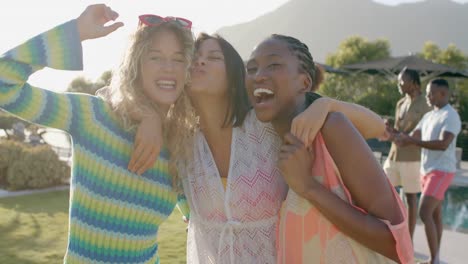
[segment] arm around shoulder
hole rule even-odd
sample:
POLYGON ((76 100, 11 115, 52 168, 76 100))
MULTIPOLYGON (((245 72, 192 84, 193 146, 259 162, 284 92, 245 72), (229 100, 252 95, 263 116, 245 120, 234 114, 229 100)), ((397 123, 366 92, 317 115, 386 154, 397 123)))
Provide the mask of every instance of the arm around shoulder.
POLYGON ((357 104, 331 99, 332 101, 331 111, 340 112, 344 114, 352 123, 357 129, 364 138, 377 138, 382 136, 385 132, 386 128, 385 121, 381 117, 371 110, 363 106, 357 104))
POLYGON ((333 99, 326 97, 321 97, 313 101, 306 110, 294 118, 291 127, 291 133, 300 139, 308 146, 314 139, 319 130, 323 125, 328 114, 332 112, 341 112, 353 123, 364 138, 378 138, 384 136, 386 127, 383 119, 375 113, 368 109, 362 106, 333 99))

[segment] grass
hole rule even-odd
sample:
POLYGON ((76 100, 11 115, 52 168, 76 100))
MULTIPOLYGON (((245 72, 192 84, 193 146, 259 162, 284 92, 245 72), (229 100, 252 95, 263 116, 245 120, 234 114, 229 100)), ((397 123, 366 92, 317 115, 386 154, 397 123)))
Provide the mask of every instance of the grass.
MULTIPOLYGON (((0 263, 5 264, 45 264, 62 263, 67 241, 68 219, 68 191, 56 191, 46 193, 0 199, 0 263)), ((185 263, 186 225, 181 219, 181 215, 176 209, 166 222, 161 226, 159 240, 161 263, 185 263)))

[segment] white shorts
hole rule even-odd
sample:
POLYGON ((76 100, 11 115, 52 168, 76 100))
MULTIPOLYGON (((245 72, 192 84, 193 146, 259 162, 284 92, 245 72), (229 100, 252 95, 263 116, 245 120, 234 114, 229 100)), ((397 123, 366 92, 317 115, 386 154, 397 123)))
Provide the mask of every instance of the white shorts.
POLYGON ((404 193, 417 193, 421 192, 420 173, 420 161, 410 162, 404 162, 392 161, 387 159, 383 165, 383 169, 393 186, 402 186, 404 193))

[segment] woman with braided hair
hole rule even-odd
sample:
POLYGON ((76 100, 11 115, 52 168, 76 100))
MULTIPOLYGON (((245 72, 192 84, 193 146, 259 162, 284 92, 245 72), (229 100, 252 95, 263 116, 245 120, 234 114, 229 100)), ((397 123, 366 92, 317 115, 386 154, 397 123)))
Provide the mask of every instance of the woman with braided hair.
POLYGON ((257 46, 252 53, 246 65, 247 71, 246 83, 249 96, 253 99, 255 112, 259 121, 271 123, 283 142, 279 154, 278 165, 283 177, 290 188, 280 214, 280 224, 278 230, 278 263, 395 263, 412 263, 413 251, 408 229, 406 212, 403 207, 402 203, 365 141, 344 115, 337 113, 329 114, 323 126, 313 142, 304 144, 299 138, 290 132, 292 119, 305 110, 308 105, 306 93, 317 89, 323 78, 323 72, 316 66, 306 44, 292 37, 281 35, 272 35, 257 46))

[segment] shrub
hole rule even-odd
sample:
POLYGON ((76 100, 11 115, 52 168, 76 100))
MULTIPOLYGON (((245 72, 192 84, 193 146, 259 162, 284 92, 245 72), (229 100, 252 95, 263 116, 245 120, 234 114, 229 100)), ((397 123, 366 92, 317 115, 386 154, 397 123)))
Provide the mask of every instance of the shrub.
POLYGON ((1 140, 0 143, 0 186, 8 186, 6 178, 8 169, 11 164, 15 161, 21 160, 22 155, 24 147, 22 143, 11 140, 1 140))
POLYGON ((47 145, 32 147, 23 143, 8 141, 0 142, 0 182, 9 189, 14 190, 43 188, 62 184, 70 175, 70 168, 66 163, 60 160, 55 152, 47 145))

